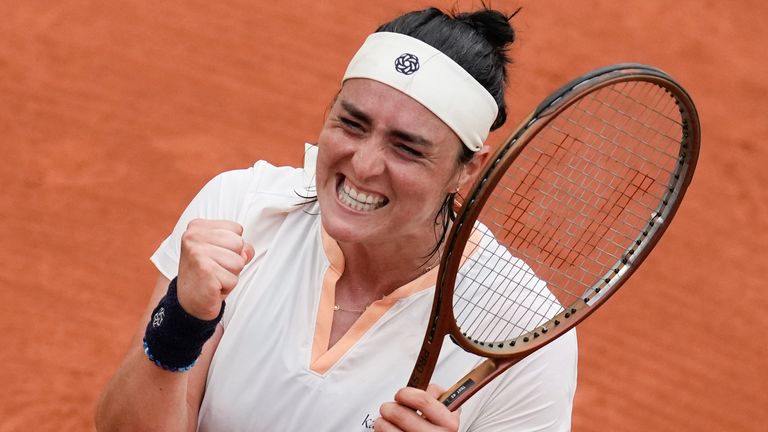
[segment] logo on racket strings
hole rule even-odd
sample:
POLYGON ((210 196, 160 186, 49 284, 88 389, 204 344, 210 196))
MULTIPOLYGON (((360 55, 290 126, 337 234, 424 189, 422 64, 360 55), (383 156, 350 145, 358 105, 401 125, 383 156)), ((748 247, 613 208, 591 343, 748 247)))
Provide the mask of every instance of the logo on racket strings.
POLYGON ((395 69, 399 72, 405 75, 410 75, 414 73, 418 70, 420 66, 418 57, 412 54, 408 53, 404 53, 398 57, 395 61, 395 69))

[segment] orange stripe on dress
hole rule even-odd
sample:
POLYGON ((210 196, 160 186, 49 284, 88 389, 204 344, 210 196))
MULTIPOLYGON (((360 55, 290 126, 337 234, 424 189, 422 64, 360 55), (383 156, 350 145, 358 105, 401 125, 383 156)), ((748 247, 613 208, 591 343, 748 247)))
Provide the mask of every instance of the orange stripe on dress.
MULTIPOLYGON (((330 264, 323 278, 323 284, 320 298, 312 350, 310 369, 324 375, 390 308, 400 300, 435 285, 437 276, 437 268, 432 269, 419 277, 397 289, 380 300, 374 301, 362 314, 344 335, 329 349, 330 334, 334 315, 333 310, 335 302, 335 287, 344 269, 344 256, 337 242, 327 234, 320 226, 323 247, 330 264)), ((462 262, 473 253, 483 235, 474 230, 468 243, 469 250, 464 255, 462 262)))

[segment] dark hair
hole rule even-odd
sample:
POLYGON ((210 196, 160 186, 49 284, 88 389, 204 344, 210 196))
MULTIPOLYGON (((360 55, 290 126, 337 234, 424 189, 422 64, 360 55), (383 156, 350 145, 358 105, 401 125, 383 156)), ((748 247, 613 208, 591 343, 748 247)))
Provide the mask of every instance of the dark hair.
POLYGON ((407 13, 379 27, 376 31, 400 33, 419 39, 437 49, 456 62, 478 81, 494 98, 499 109, 491 130, 497 129, 505 123, 507 114, 504 96, 507 75, 506 68, 511 61, 506 48, 515 41, 515 33, 509 21, 517 12, 510 15, 485 7, 477 11, 463 13, 445 12, 433 7, 422 10, 407 13))
MULTIPOLYGON (((509 16, 485 6, 480 10, 466 13, 444 12, 434 7, 404 14, 380 26, 375 32, 391 32, 403 34, 419 39, 444 53, 472 75, 494 98, 498 107, 498 114, 490 130, 498 129, 505 123, 507 115, 504 95, 506 84, 506 66, 512 62, 507 51, 508 46, 514 42, 516 36, 509 20, 519 12, 519 8, 509 16)), ((435 225, 441 225, 442 229, 435 246, 426 257, 425 265, 439 250, 446 237, 450 222, 455 219, 455 201, 457 193, 453 192, 446 195, 442 205, 435 218, 435 225)), ((457 162, 462 165, 472 160, 476 154, 463 145, 457 162)), ((297 195, 305 199, 300 205, 308 204, 317 201, 316 195, 305 196, 297 192, 297 195)))
MULTIPOLYGON (((506 48, 515 41, 515 33, 509 21, 520 9, 509 15, 505 15, 484 5, 479 11, 465 13, 445 12, 433 7, 404 14, 378 28, 376 32, 391 32, 403 34, 416 38, 439 50, 462 67, 492 95, 498 105, 498 114, 490 129, 495 130, 504 124, 507 116, 504 96, 507 76, 506 68, 511 61, 506 48)), ((427 260, 438 252, 445 239, 450 222, 455 219, 456 193, 448 193, 435 219, 435 224, 442 228, 435 247, 427 256, 427 260)), ((464 164, 470 161, 475 154, 463 145, 458 162, 464 164)))

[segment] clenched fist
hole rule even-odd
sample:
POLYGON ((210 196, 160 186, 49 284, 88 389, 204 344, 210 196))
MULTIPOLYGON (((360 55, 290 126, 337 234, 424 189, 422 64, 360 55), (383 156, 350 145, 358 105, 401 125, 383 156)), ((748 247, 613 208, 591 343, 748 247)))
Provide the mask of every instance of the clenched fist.
POLYGON ((178 301, 186 312, 202 320, 210 320, 216 318, 219 314, 222 302, 237 284, 239 275, 254 255, 254 248, 242 238, 243 227, 237 223, 229 221, 195 219, 189 223, 181 239, 181 253, 177 283, 178 301))

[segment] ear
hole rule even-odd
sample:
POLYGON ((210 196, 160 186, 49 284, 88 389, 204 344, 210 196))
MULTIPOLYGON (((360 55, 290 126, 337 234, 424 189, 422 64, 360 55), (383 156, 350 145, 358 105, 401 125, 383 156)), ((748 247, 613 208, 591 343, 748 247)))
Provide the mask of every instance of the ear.
POLYGON ((479 174, 486 165, 491 153, 491 147, 485 144, 474 156, 468 163, 464 165, 460 171, 458 182, 458 189, 463 190, 467 187, 471 186, 479 174))

